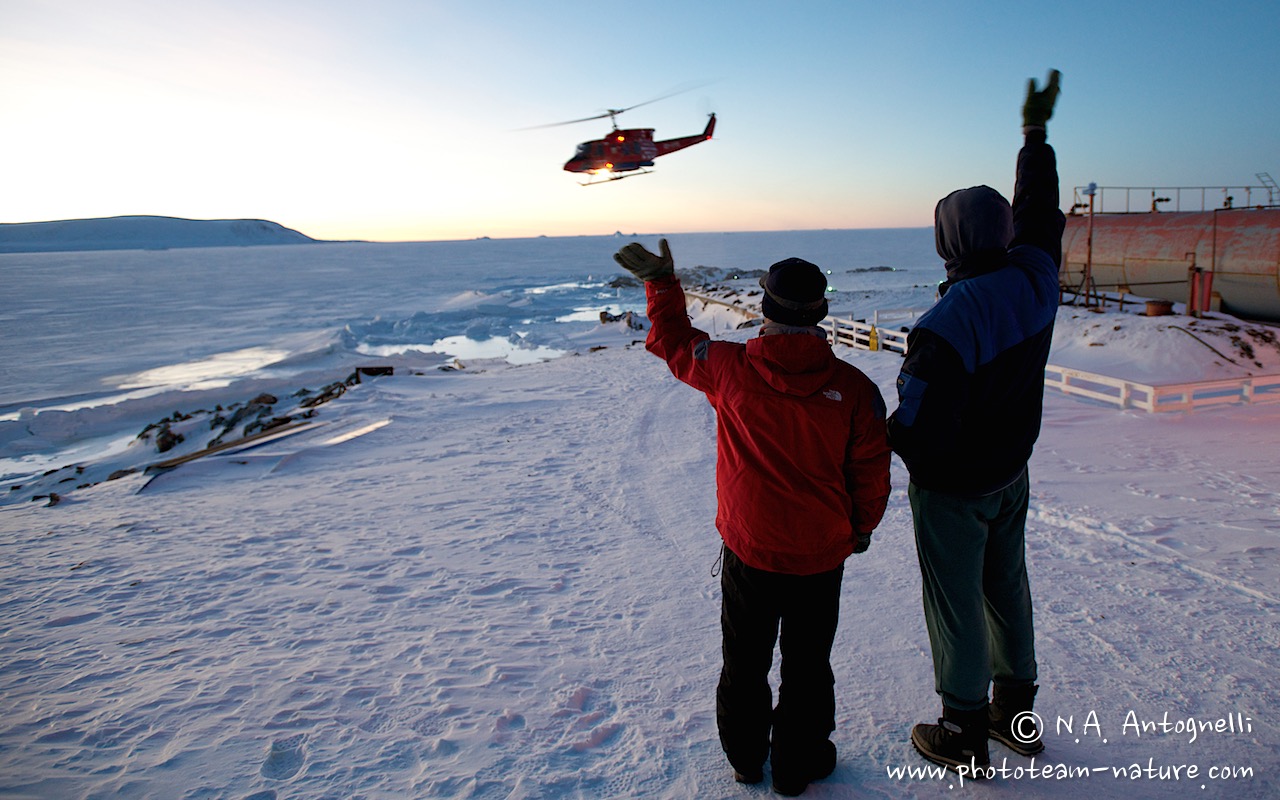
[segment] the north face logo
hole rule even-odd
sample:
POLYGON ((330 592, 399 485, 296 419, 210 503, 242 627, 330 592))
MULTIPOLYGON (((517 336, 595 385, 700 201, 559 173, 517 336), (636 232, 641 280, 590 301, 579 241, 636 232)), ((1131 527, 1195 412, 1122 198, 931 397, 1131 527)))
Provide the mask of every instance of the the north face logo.
POLYGON ((828 389, 823 391, 823 395, 829 399, 838 402, 842 401, 842 394, 838 391, 834 389, 828 389))

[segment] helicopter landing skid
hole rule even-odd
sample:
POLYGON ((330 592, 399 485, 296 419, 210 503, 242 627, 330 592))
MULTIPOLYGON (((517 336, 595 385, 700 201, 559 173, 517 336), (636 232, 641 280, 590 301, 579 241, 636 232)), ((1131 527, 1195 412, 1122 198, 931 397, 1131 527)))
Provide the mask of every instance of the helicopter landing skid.
POLYGON ((579 183, 580 186, 590 186, 648 174, 652 173, 655 170, 649 169, 642 169, 642 170, 620 174, 614 174, 606 178, 600 178, 579 183))

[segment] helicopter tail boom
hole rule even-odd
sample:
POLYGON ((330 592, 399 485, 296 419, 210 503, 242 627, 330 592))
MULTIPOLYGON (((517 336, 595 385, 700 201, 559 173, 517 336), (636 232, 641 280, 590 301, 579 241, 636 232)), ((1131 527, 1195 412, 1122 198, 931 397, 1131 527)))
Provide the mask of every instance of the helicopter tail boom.
POLYGON ((700 134, 653 142, 657 149, 657 156, 668 154, 711 139, 713 135, 716 123, 716 115, 712 113, 704 131, 700 134))

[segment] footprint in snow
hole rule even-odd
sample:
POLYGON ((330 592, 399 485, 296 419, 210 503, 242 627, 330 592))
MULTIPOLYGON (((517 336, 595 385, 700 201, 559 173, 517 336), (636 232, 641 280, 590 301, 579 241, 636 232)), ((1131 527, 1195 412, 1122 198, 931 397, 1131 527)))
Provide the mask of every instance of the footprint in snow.
POLYGON ((600 698, 594 689, 579 686, 569 697, 564 707, 553 715, 559 718, 567 718, 567 729, 563 738, 571 752, 581 753, 596 749, 608 743, 623 731, 623 726, 611 720, 616 708, 607 698, 600 698))
POLYGON ((301 733, 287 738, 273 740, 267 758, 260 770, 262 777, 273 780, 287 780, 295 776, 303 767, 305 760, 303 749, 305 738, 301 733))

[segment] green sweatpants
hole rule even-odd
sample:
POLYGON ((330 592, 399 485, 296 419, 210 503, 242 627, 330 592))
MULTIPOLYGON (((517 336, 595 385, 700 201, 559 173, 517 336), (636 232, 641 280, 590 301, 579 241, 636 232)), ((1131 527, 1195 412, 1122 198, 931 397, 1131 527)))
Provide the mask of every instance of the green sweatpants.
POLYGON ((935 687, 946 705, 961 711, 981 708, 986 702, 991 681, 1010 686, 1030 684, 1037 679, 1031 597, 1025 563, 1025 523, 1028 507, 1028 478, 1025 470, 1021 478, 1000 492, 976 498, 953 495, 909 485, 908 494, 912 510, 923 589, 923 605, 934 661, 935 687))

